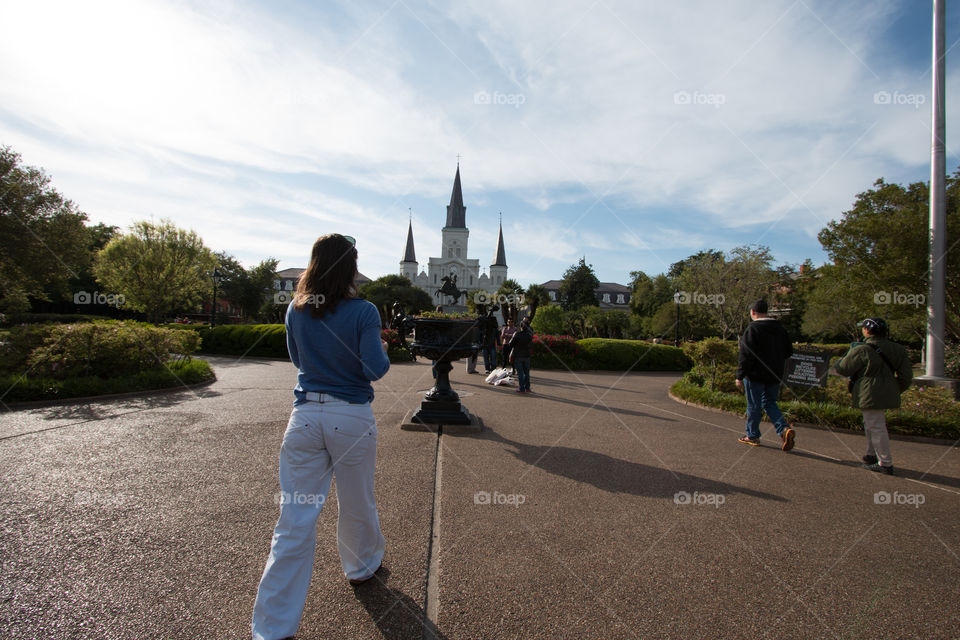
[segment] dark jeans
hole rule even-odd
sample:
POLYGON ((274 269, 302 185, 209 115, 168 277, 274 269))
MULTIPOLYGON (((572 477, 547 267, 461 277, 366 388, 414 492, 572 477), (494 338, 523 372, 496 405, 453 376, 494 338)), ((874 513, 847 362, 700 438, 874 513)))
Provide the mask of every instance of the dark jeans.
POLYGON ((496 346, 482 348, 482 352, 485 370, 490 371, 496 368, 497 364, 497 359, 496 346))
POLYGON ((520 391, 530 391, 530 373, 531 361, 529 357, 517 357, 515 360, 515 367, 517 371, 518 381, 518 387, 520 391))
POLYGON ((503 358, 504 360, 503 367, 507 368, 516 369, 510 362, 510 354, 512 349, 509 345, 503 346, 503 358))
POLYGON ((774 425, 779 436, 789 426, 777 404, 780 383, 769 384, 758 382, 754 382, 744 377, 743 381, 747 404, 746 435, 751 438, 760 438, 759 426, 764 410, 774 425))

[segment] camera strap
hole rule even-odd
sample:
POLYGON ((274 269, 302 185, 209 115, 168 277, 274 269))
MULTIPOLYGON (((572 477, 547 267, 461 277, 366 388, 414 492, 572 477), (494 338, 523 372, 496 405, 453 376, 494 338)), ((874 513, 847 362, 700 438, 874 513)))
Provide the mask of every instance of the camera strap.
POLYGON ((895 378, 898 377, 897 370, 884 353, 880 349, 877 345, 867 342, 867 346, 871 347, 882 359, 886 365, 894 375, 895 378))

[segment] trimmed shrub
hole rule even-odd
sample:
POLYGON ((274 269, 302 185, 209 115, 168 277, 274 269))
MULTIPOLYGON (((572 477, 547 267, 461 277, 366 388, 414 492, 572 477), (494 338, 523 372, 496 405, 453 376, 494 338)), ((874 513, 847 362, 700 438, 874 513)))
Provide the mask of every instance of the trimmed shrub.
POLYGON ((288 358, 285 328, 283 324, 261 324, 259 325, 224 325, 211 327, 204 327, 198 331, 202 339, 202 349, 204 353, 216 354, 258 356, 288 358))
POLYGON ((691 359, 693 366, 689 374, 690 380, 713 391, 736 392, 735 378, 738 360, 738 343, 731 341, 726 341, 713 337, 701 341, 683 344, 682 350, 691 359))
POLYGON ((576 342, 577 346, 590 368, 615 371, 686 371, 693 363, 680 349, 672 346, 651 344, 643 341, 595 338, 587 338, 576 342))
POLYGON ((0 341, 0 373, 7 372, 11 373, 25 371, 28 367, 27 362, 32 352, 43 344, 53 328, 52 324, 46 325, 21 325, 12 327, 0 341))
POLYGON ((214 373, 208 362, 198 359, 171 361, 165 365, 146 370, 130 376, 107 378, 96 376, 86 376, 70 378, 63 380, 47 377, 30 376, 26 377, 21 374, 12 374, 0 375, 0 383, 7 391, 4 397, 4 402, 17 402, 58 399, 140 391, 156 390, 200 383, 215 379, 214 373))
POLYGON ((67 325, 52 325, 42 345, 33 349, 27 361, 31 374, 62 380, 75 377, 96 376, 111 378, 135 374, 158 367, 175 356, 187 357, 196 350, 201 339, 195 332, 179 332, 155 327, 144 323, 110 321, 67 325))
POLYGON ((27 324, 71 324, 115 320, 111 316, 106 316, 87 314, 32 313, 28 313, 0 315, 0 317, 5 317, 4 323, 14 325, 27 324))

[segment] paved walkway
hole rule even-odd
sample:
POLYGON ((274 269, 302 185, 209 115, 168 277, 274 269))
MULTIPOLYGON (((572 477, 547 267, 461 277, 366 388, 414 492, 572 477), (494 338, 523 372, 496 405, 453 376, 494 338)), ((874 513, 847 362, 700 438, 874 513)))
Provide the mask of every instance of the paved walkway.
MULTIPOLYGON (((401 431, 396 427, 432 382, 428 364, 397 365, 376 385, 380 443, 377 472, 380 513, 388 545, 385 571, 373 582, 353 590, 338 568, 333 507, 321 514, 314 578, 299 639, 320 638, 956 638, 960 628, 960 450, 945 445, 895 441, 892 448, 900 475, 886 478, 858 468, 863 436, 801 428, 796 452, 784 454, 771 433, 760 448, 739 445, 740 419, 675 403, 665 395, 673 374, 534 372, 532 396, 519 395, 455 368, 452 383, 489 429, 481 434, 457 436, 401 431)), ((0 413, 0 522, 0 638, 246 638, 256 588, 278 511, 277 451, 289 411, 295 369, 281 361, 212 359, 219 381, 196 391, 0 413)))

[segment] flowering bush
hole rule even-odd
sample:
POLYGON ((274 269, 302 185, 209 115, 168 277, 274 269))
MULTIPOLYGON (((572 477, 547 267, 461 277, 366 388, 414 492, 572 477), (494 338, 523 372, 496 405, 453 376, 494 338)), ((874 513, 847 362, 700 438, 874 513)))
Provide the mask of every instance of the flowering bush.
POLYGON ((949 418, 955 420, 960 424, 960 404, 954 398, 951 392, 945 388, 934 386, 912 386, 901 395, 901 411, 918 413, 925 416, 949 418))
POLYGON ((945 374, 947 377, 960 378, 960 343, 952 343, 945 346, 945 374))
POLYGON ((578 350, 575 339, 569 335, 535 335, 533 341, 531 354, 553 354, 561 357, 566 356, 574 357, 578 355, 578 350))
POLYGON ((402 348, 401 336, 396 329, 381 329, 381 339, 387 342, 389 349, 402 348))

